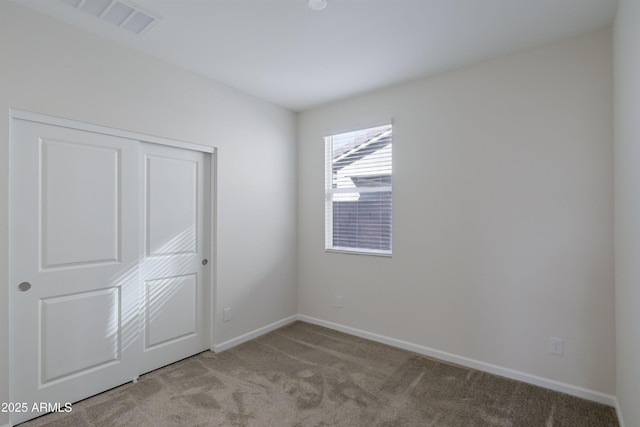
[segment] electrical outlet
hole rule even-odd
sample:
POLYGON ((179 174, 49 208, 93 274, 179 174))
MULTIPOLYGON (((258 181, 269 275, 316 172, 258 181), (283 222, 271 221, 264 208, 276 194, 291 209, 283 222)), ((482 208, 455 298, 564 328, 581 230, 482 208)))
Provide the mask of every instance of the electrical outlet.
POLYGON ((343 296, 336 296, 336 307, 338 308, 342 308, 344 307, 344 303, 343 296))
POLYGON ((559 355, 563 355, 564 351, 563 346, 563 340, 562 338, 554 337, 550 337, 549 340, 549 352, 553 354, 559 355))
POLYGON ((226 322, 231 320, 231 308, 225 308, 223 311, 223 321, 226 322))

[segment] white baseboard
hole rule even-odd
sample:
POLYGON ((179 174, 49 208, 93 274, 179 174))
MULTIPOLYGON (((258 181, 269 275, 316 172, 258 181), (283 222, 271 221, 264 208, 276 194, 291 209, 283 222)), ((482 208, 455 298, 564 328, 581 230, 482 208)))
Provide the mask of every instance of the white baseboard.
POLYGON ((270 332, 294 322, 298 319, 298 315, 293 315, 268 325, 260 328, 224 342, 214 345, 213 350, 215 352, 220 352, 226 350, 270 332))
POLYGON ((617 400, 614 396, 545 378, 502 367, 434 349, 420 345, 392 338, 312 317, 298 314, 297 320, 325 327, 356 336, 410 351, 456 364, 535 385, 615 407, 621 422, 621 415, 617 400))

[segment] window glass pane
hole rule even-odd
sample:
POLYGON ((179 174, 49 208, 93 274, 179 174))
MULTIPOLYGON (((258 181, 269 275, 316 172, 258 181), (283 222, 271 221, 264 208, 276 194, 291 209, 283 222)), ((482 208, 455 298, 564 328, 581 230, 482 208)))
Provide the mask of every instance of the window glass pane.
POLYGON ((332 188, 352 188, 358 186, 373 186, 388 185, 392 173, 391 164, 391 126, 383 126, 370 129, 337 135, 330 137, 332 148, 332 188), (366 178, 360 180, 360 184, 356 184, 353 179, 366 178))
POLYGON ((335 195, 332 208, 333 220, 333 247, 391 250, 391 191, 383 192, 351 193, 335 195))
POLYGON ((326 214, 326 248, 331 249, 343 249, 351 251, 361 249, 365 252, 376 251, 389 254, 391 250, 392 207, 392 126, 388 125, 331 136, 325 139, 326 149, 326 214))

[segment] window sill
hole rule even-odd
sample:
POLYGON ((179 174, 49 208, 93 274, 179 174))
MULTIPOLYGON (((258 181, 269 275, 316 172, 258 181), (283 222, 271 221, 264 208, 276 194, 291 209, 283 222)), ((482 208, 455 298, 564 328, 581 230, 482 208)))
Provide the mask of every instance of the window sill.
POLYGON ((332 248, 325 248, 325 253, 338 253, 356 255, 363 255, 383 257, 390 258, 392 257, 392 252, 390 251, 377 250, 367 249, 362 249, 346 248, 334 247, 332 248))

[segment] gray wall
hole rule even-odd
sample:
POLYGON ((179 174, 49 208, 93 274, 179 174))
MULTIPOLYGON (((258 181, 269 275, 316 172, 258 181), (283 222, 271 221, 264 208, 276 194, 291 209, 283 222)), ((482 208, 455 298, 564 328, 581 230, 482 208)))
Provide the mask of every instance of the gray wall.
POLYGON ((615 213, 616 225, 615 238, 616 264, 615 268, 616 280, 616 342, 617 396, 626 426, 640 426, 640 406, 638 405, 640 392, 640 190, 640 3, 636 0, 620 0, 614 31, 615 107, 615 213))
MULTIPOLYGON (((217 246, 216 344, 280 320, 296 313, 296 229, 296 114, 196 75, 47 18, 8 1, 2 0, 0 6, 0 402, 8 402, 8 303, 8 241, 8 193, 9 108, 16 108, 211 146, 218 147, 217 246), (223 307, 233 307, 233 321, 224 323, 220 322, 223 307)), ((0 412, 0 425, 8 423, 8 415, 0 412)))
POLYGON ((612 56, 610 31, 601 31, 336 103, 299 114, 299 166, 298 289, 299 313, 310 317, 412 343, 455 356, 535 376, 608 395, 611 401, 615 392, 613 234, 612 56), (323 136, 356 126, 383 122, 392 117, 394 126, 393 258, 328 253, 324 252, 323 165, 323 136), (549 336, 565 338, 565 355, 561 357, 548 353, 549 336), (335 308, 336 295, 344 296, 344 309, 335 308))

